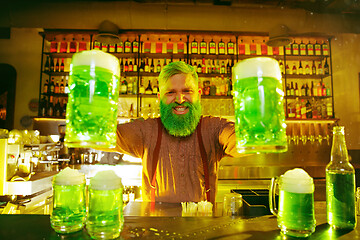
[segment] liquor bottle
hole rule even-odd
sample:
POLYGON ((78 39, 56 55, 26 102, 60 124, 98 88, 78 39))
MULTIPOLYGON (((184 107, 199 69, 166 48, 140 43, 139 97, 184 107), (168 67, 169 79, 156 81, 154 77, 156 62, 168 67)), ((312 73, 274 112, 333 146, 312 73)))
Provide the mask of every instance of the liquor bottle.
POLYGON ((286 74, 291 74, 291 72, 288 64, 286 64, 286 69, 285 67, 286 74))
POLYGON ((312 107, 310 102, 309 101, 308 99, 305 105, 306 107, 306 118, 308 119, 312 119, 313 115, 312 117, 312 107))
POLYGON ((47 116, 51 116, 50 117, 54 116, 54 112, 53 97, 51 96, 50 95, 48 104, 47 108, 48 106, 46 113, 47 111, 47 116))
MULTIPOLYGON (((196 68, 197 73, 201 73, 202 72, 202 68, 201 61, 199 60, 197 65, 196 68)), ((195 64, 196 66, 196 63, 195 64)))
POLYGON ((255 43, 253 39, 252 42, 250 45, 250 55, 256 55, 257 53, 256 49, 257 51, 256 47, 257 48, 255 43))
POLYGON ((108 51, 108 44, 102 43, 101 45, 101 49, 102 51, 107 53, 108 51))
POLYGON ((152 94, 153 92, 152 85, 151 87, 151 82, 149 79, 148 84, 148 85, 145 90, 145 94, 152 94))
POLYGON ((216 65, 216 72, 215 73, 219 74, 220 72, 220 66, 219 59, 217 59, 216 63, 215 67, 216 65))
POLYGON ((68 45, 65 38, 63 38, 63 39, 60 43, 60 53, 67 53, 67 50, 68 46, 66 45, 68 45))
POLYGON ((230 60, 227 61, 226 70, 226 72, 229 76, 231 73, 231 69, 230 60))
POLYGON ((304 99, 301 99, 301 107, 300 111, 301 119, 306 119, 306 112, 307 110, 306 105, 304 99))
POLYGON ((55 37, 50 43, 50 53, 57 53, 58 51, 58 43, 55 37))
POLYGON ((328 41, 324 41, 322 45, 321 44, 322 50, 322 55, 327 56, 329 56, 329 46, 327 42, 328 41))
POLYGON ((124 72, 125 70, 124 71, 124 66, 123 59, 121 59, 120 64, 120 72, 124 72))
POLYGON ((327 214, 327 223, 334 229, 354 229, 356 225, 356 217, 355 194, 355 171, 352 165, 350 164, 348 154, 344 132, 344 126, 333 126, 333 137, 330 162, 326 167, 326 192, 327 214))
POLYGON ((299 63, 298 74, 302 75, 304 73, 301 61, 300 59, 299 63))
POLYGON ((148 37, 147 40, 144 42, 143 47, 144 49, 144 53, 150 53, 151 49, 151 43, 148 37))
POLYGON ((225 44, 222 40, 222 38, 218 44, 218 54, 220 55, 224 55, 225 53, 225 44))
POLYGON ((124 66, 124 72, 128 72, 128 61, 126 58, 124 66))
POLYGON ((315 45, 314 46, 315 55, 318 56, 322 55, 321 54, 321 45, 316 41, 315 45))
POLYGON ((180 38, 178 43, 177 44, 177 52, 180 53, 185 53, 184 48, 184 41, 183 43, 182 38, 180 38))
POLYGON ((231 38, 230 40, 227 44, 227 54, 230 55, 234 55, 234 42, 231 41, 231 38))
POLYGON ((296 102, 289 102, 288 105, 288 118, 296 118, 296 102))
POLYGON ((43 87, 43 93, 48 93, 49 89, 49 83, 48 79, 46 79, 43 87))
POLYGON ((155 69, 154 63, 154 59, 152 59, 150 67, 150 72, 152 72, 153 73, 155 69))
POLYGON ((310 90, 308 85, 306 82, 305 91, 305 96, 310 96, 310 90))
POLYGON ((299 52, 301 56, 305 56, 307 52, 306 49, 306 44, 302 43, 304 42, 302 40, 299 46, 300 51, 299 52))
POLYGON ((156 67, 156 72, 160 73, 159 72, 161 71, 161 67, 160 60, 158 60, 156 67))
POLYGON ((135 95, 137 95, 139 89, 138 88, 138 82, 136 77, 134 81, 133 80, 132 92, 131 93, 135 95))
POLYGON ((133 67, 133 72, 137 72, 138 70, 137 60, 135 57, 133 67))
MULTIPOLYGON (((272 48, 273 55, 277 55, 275 56, 280 55, 280 48, 276 46, 277 47, 272 47, 272 48)), ((281 49, 283 49, 282 47, 281 49)))
POLYGON ((40 108, 39 115, 42 116, 46 116, 47 114, 47 101, 45 96, 43 96, 40 102, 40 108))
POLYGON ((59 93, 64 94, 65 92, 64 77, 62 77, 59 89, 59 93))
POLYGON ((227 79, 227 94, 225 95, 229 96, 233 95, 231 94, 232 90, 232 82, 231 77, 228 76, 227 79))
POLYGON ((208 59, 207 69, 207 73, 210 74, 212 71, 211 61, 212 60, 208 59))
POLYGON ((109 53, 115 53, 116 49, 116 47, 115 43, 110 43, 108 47, 109 49, 108 48, 109 53))
POLYGON ((206 69, 205 58, 202 59, 201 72, 205 74, 206 73, 206 69))
POLYGON ((133 64, 131 59, 130 58, 128 68, 128 72, 133 72, 133 64))
POLYGON ((292 74, 294 74, 292 75, 297 74, 297 68, 295 63, 294 62, 292 69, 292 74))
POLYGON ((213 60, 212 63, 211 67, 212 67, 211 73, 216 73, 216 67, 215 60, 213 60))
POLYGON ((310 95, 312 96, 316 96, 314 94, 314 88, 313 81, 311 81, 310 95))
POLYGON ((159 37, 158 40, 156 43, 156 53, 162 53, 163 49, 163 43, 159 37))
POLYGON ((322 92, 322 96, 326 96, 326 91, 327 93, 325 83, 322 83, 322 89, 321 87, 322 92))
POLYGON ((301 92, 300 90, 301 96, 306 96, 306 87, 304 83, 301 88, 301 92))
POLYGON ((55 67, 55 72, 59 72, 60 70, 60 62, 59 64, 60 59, 57 59, 55 67))
POLYGON ((327 75, 329 74, 330 70, 329 71, 329 66, 327 61, 327 57, 325 60, 324 69, 324 74, 327 75))
POLYGON ((66 117, 66 110, 67 104, 66 99, 63 99, 63 104, 61 114, 62 117, 66 117))
POLYGON ((117 43, 116 46, 116 52, 119 53, 123 53, 124 51, 124 49, 123 42, 121 41, 117 43))
POLYGON ((77 41, 76 43, 75 38, 72 38, 72 40, 69 45, 69 49, 70 53, 75 53, 77 48, 77 41))
POLYGON ((64 72, 64 58, 62 58, 62 61, 60 67, 60 72, 64 72))
POLYGON ((200 43, 200 54, 207 54, 207 44, 204 40, 204 38, 200 43))
POLYGON ((220 74, 225 74, 225 68, 226 70, 225 65, 224 61, 223 60, 221 63, 220 70, 220 74))
POLYGON ((293 86, 293 82, 291 82, 290 95, 291 96, 295 96, 295 90, 293 86))
POLYGON ((312 56, 314 55, 314 45, 309 41, 307 45, 306 44, 307 50, 307 55, 312 56))
POLYGON ((290 88, 290 84, 287 84, 286 87, 286 96, 291 96, 290 88))
POLYGON ((54 93, 58 94, 59 92, 59 84, 57 80, 54 88, 54 93))
POLYGON ((163 66, 164 68, 167 64, 167 61, 165 57, 164 60, 163 66))
POLYGON ((268 47, 265 42, 265 40, 263 40, 263 43, 261 45, 261 55, 268 55, 268 47))
POLYGON ((127 92, 128 94, 132 94, 133 90, 133 78, 129 77, 127 83, 128 83, 127 86, 127 92))
POLYGON ((120 89, 120 93, 123 94, 127 94, 128 90, 128 84, 126 78, 127 77, 124 77, 122 83, 121 81, 120 89))
POLYGON ((316 75, 317 71, 315 64, 315 62, 313 59, 312 69, 311 73, 312 71, 312 75, 316 75))
POLYGON ((216 54, 216 44, 213 40, 213 38, 209 43, 209 54, 214 54, 212 55, 216 54))
POLYGON ((67 94, 69 93, 68 80, 68 76, 65 77, 65 82, 64 93, 67 94))
POLYGON ((145 94, 145 88, 143 84, 144 80, 145 79, 141 78, 140 83, 139 90, 139 94, 145 94))
POLYGON ((141 62, 139 68, 139 72, 144 72, 145 64, 143 59, 141 59, 141 62))
POLYGON ((305 69, 304 74, 309 75, 310 75, 311 71, 310 72, 310 67, 308 63, 307 61, 305 69))
POLYGON ((291 44, 289 44, 285 46, 285 54, 288 55, 292 55, 292 53, 291 46, 292 48, 291 44))
POLYGON ((327 114, 328 118, 333 118, 332 106, 332 102, 330 101, 326 103, 327 114))
POLYGON ((78 50, 79 52, 87 50, 87 46, 85 45, 87 45, 83 37, 79 43, 79 49, 78 50))
POLYGON ((317 96, 322 96, 322 84, 319 82, 317 85, 317 96))
POLYGON ((292 55, 299 55, 299 47, 298 43, 296 43, 295 39, 294 41, 291 45, 292 51, 292 55))
POLYGON ((296 83, 295 82, 295 87, 294 92, 295 96, 300 96, 300 92, 298 88, 298 84, 296 83))
POLYGON ((128 38, 124 43, 124 52, 127 53, 131 53, 131 43, 128 38))
POLYGON ((169 37, 169 40, 166 45, 166 49, 167 53, 173 53, 173 43, 169 37))
POLYGON ((133 42, 132 43, 132 52, 134 53, 138 53, 139 51, 139 43, 137 39, 135 38, 133 42))
POLYGON ((46 60, 44 67, 44 71, 46 72, 49 72, 50 70, 50 57, 48 56, 47 55, 46 60))
POLYGON ((321 61, 319 61, 318 69, 317 70, 317 74, 319 75, 323 75, 324 74, 321 61))
POLYGON ((241 38, 239 45, 239 55, 245 55, 245 44, 244 44, 242 39, 241 38))
POLYGON ((61 117, 62 111, 61 105, 60 104, 59 99, 57 99, 56 104, 54 106, 54 116, 59 117, 61 117))
POLYGON ((150 67, 148 63, 148 62, 149 61, 147 57, 145 60, 144 72, 150 72, 150 67))
POLYGON ((157 94, 159 91, 158 85, 158 81, 156 78, 155 83, 153 87, 153 91, 152 94, 157 94))
POLYGON ((97 41, 94 41, 93 45, 93 49, 98 50, 100 50, 101 46, 101 43, 97 41))
POLYGON ((298 98, 296 98, 295 103, 295 111, 296 113, 295 118, 300 119, 301 117, 301 105, 298 98))
POLYGON ((195 38, 194 39, 191 43, 191 54, 198 54, 198 43, 195 38))

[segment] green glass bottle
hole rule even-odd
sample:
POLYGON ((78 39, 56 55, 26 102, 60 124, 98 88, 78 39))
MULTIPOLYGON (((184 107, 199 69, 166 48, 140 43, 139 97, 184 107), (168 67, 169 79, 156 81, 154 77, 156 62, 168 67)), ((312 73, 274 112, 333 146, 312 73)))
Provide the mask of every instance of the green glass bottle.
POLYGON ((327 213, 327 223, 334 229, 354 229, 356 225, 355 193, 355 172, 353 167, 349 162, 348 154, 345 139, 344 130, 344 126, 334 126, 333 131, 333 140, 331 152, 331 160, 326 169, 326 191, 327 213))

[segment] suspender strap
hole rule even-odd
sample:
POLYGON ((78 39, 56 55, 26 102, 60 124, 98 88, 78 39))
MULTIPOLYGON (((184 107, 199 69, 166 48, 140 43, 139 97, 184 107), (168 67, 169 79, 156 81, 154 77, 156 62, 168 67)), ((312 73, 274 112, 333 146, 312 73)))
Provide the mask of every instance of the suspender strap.
MULTIPOLYGON (((151 191, 151 203, 155 203, 155 199, 156 179, 156 170, 159 158, 159 153, 161 144, 162 136, 162 125, 161 120, 162 119, 158 118, 158 135, 156 145, 153 154, 152 174, 151 191)), ((198 142, 199 146, 203 165, 205 182, 206 195, 207 201, 211 202, 210 193, 209 179, 208 166, 207 156, 205 150, 202 138, 201 129, 201 122, 201 118, 198 126, 197 131, 198 142)))
POLYGON ((152 172, 151 190, 151 202, 155 202, 155 197, 156 179, 156 170, 159 158, 159 153, 161 144, 162 136, 162 126, 161 119, 159 118, 157 118, 158 126, 158 133, 156 145, 153 153, 153 157, 152 172))
POLYGON ((197 129, 197 134, 200 151, 203 165, 205 182, 206 196, 208 202, 211 202, 210 193, 209 179, 208 166, 207 156, 205 150, 202 138, 201 129, 201 120, 202 120, 201 118, 198 126, 197 129))

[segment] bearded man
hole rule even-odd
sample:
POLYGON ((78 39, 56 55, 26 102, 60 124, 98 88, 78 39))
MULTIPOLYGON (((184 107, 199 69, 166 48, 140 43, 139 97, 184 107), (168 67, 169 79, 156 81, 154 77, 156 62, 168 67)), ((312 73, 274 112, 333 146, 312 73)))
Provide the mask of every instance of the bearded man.
POLYGON ((142 159, 143 170, 142 175, 142 196, 144 201, 169 202, 197 202, 206 200, 214 203, 217 185, 219 161, 226 155, 236 157, 241 156, 236 152, 234 123, 222 118, 201 115, 200 90, 198 86, 198 76, 193 67, 183 62, 179 61, 166 65, 162 70, 159 77, 160 118, 152 118, 145 120, 138 119, 128 123, 118 125, 117 132, 117 145, 115 150, 142 159))

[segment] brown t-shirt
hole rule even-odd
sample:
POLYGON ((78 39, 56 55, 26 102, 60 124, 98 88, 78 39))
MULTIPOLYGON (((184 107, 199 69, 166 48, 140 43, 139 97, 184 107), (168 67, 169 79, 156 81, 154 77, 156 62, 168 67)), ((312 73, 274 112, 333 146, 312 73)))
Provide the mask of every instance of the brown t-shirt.
MULTIPOLYGON (((200 151, 197 136, 197 131, 187 137, 176 137, 169 135, 164 127, 162 129, 162 137, 156 173, 156 180, 155 201, 160 202, 185 202, 190 201, 197 202, 206 200, 204 173, 200 151)), ((117 145, 115 150, 136 157, 141 158, 143 167, 142 176, 142 196, 144 201, 150 201, 150 194, 152 175, 153 152, 155 148, 158 134, 158 126, 157 119, 140 120, 118 125, 117 138, 117 145)), ((222 118, 214 117, 202 117, 201 129, 204 146, 209 164, 209 178, 211 193, 211 201, 215 203, 215 196, 217 188, 217 173, 220 159, 226 155, 234 156, 238 157, 239 155, 236 150, 235 139, 234 123, 222 118)))

